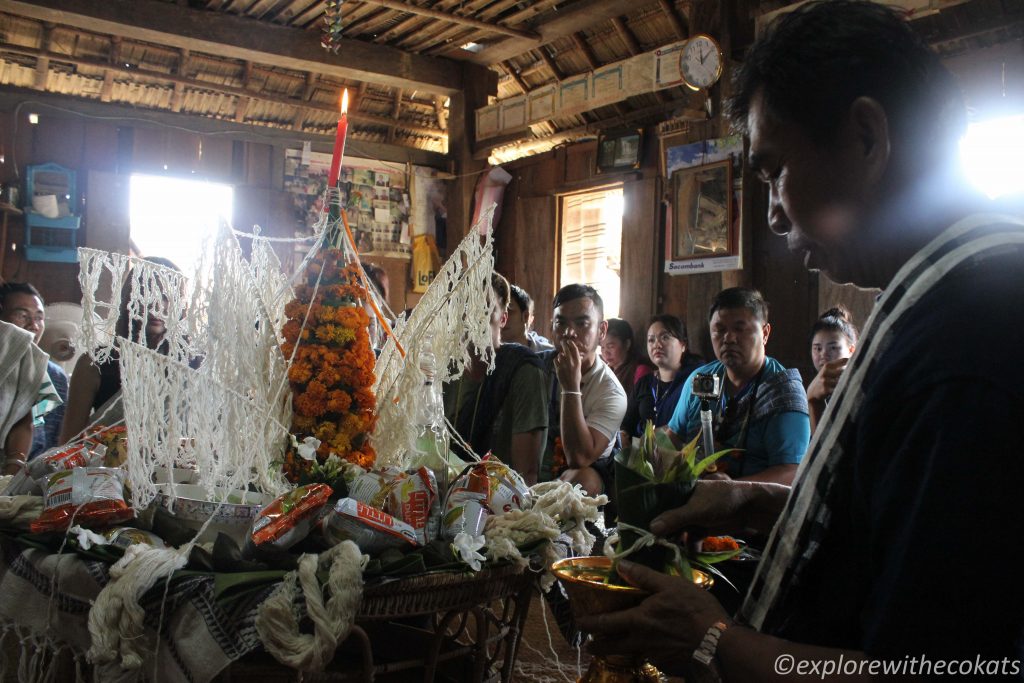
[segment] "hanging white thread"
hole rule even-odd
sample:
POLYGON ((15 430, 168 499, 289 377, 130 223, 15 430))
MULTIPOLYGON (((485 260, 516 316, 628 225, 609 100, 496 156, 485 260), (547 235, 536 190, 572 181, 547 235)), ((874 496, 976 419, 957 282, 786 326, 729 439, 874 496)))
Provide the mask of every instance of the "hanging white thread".
POLYGON ((470 231, 441 268, 407 321, 398 321, 393 332, 406 351, 404 359, 399 353, 394 338, 387 341, 377 361, 374 389, 377 399, 378 422, 373 437, 378 466, 405 466, 409 454, 414 453, 418 427, 410 418, 409 400, 421 391, 425 378, 420 365, 420 356, 424 340, 429 340, 436 359, 434 382, 446 382, 461 375, 473 358, 473 350, 492 369, 494 356, 489 323, 495 297, 490 281, 493 270, 493 236, 490 227, 494 209, 493 204, 470 231), (486 236, 481 240, 480 225, 486 225, 486 236))

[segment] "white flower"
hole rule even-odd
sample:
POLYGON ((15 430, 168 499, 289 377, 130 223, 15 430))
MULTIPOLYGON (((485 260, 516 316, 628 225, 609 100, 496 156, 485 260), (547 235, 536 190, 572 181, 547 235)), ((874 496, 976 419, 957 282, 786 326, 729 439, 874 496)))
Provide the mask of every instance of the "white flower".
POLYGON ((298 446, 297 451, 299 456, 308 461, 315 461, 317 452, 317 450, 321 444, 321 441, 312 436, 308 436, 304 439, 302 444, 298 446))
POLYGON ((452 547, 453 551, 468 565, 475 571, 479 571, 481 567, 481 562, 486 559, 483 555, 478 552, 486 543, 486 538, 482 535, 474 537, 464 532, 459 532, 453 540, 452 547))
POLYGON ((76 525, 70 528, 70 533, 76 535, 79 547, 83 550, 87 550, 94 545, 98 546, 109 544, 108 540, 104 537, 78 525, 76 525))

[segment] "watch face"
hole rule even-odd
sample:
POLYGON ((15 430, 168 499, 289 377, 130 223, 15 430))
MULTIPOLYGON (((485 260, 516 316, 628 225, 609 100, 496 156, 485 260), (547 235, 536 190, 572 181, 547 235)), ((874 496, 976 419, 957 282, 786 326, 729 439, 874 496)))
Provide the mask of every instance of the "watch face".
POLYGON ((708 88, 716 82, 721 75, 722 67, 722 57, 718 45, 711 37, 702 34, 693 37, 687 43, 681 56, 680 70, 687 84, 694 89, 708 88))

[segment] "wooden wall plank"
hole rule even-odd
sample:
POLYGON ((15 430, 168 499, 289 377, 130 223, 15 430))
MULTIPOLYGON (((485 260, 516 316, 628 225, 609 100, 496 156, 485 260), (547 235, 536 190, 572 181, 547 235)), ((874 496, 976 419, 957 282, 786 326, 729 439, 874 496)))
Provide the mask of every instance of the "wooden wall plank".
POLYGON ((656 176, 627 182, 623 185, 624 212, 622 223, 620 303, 619 317, 629 321, 637 335, 633 346, 640 345, 640 339, 645 335, 647 321, 656 311, 655 299, 659 280, 657 261, 659 253, 653 234, 658 231, 660 202, 659 203, 660 183, 656 176))

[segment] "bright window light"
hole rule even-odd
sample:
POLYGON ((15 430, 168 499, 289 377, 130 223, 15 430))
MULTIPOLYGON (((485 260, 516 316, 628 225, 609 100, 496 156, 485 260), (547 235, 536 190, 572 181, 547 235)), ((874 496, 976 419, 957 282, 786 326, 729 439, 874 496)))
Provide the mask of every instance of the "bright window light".
POLYGON ((157 176, 132 175, 130 189, 130 236, 142 256, 158 256, 170 259, 187 275, 193 275, 202 250, 214 235, 221 221, 231 222, 233 199, 233 189, 230 185, 157 176))
POLYGON ((574 283, 587 284, 597 289, 603 300, 605 318, 618 317, 620 305, 620 282, 622 227, 624 200, 622 187, 572 195, 562 197, 561 234, 561 255, 559 287, 574 283))
POLYGON ((1024 193, 1024 175, 1020 170, 1020 161, 1024 156, 1024 114, 971 124, 961 143, 961 157, 967 179, 991 199, 1015 194, 1024 193))

